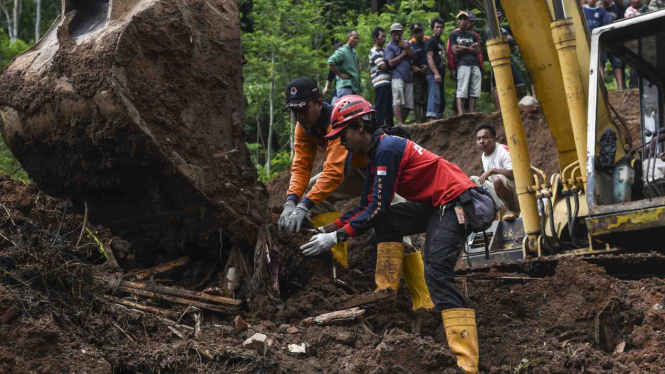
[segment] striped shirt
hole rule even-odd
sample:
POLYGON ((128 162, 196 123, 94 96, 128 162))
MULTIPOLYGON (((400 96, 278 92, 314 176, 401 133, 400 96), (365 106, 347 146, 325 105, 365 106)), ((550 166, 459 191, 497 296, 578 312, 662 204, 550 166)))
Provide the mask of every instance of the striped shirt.
POLYGON ((373 47, 370 52, 369 56, 370 68, 372 83, 375 88, 385 85, 391 84, 391 76, 388 70, 381 70, 378 68, 387 63, 384 59, 384 50, 376 47, 373 47))

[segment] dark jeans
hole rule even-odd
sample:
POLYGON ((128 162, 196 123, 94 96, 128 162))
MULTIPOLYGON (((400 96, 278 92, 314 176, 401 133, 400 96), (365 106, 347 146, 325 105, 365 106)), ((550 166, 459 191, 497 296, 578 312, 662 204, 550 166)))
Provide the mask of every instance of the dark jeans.
POLYGON ((385 124, 392 127, 394 123, 393 121, 392 92, 391 84, 386 84, 375 88, 375 101, 374 106, 377 111, 376 116, 378 125, 381 126, 385 124))
POLYGON ((402 236, 426 233, 426 238, 423 256, 426 283, 432 300, 439 310, 443 310, 455 308, 469 308, 466 299, 455 283, 454 269, 464 244, 465 238, 465 229, 464 225, 459 224, 453 206, 446 208, 443 216, 441 208, 408 201, 400 204, 392 205, 388 213, 377 222, 374 228, 378 242, 402 242, 402 236))
POLYGON ((416 123, 421 123, 425 122, 426 118, 425 114, 426 114, 428 103, 428 85, 427 78, 425 73, 413 73, 412 75, 414 87, 414 114, 416 118, 416 123))
POLYGON ((445 96, 444 75, 446 74, 441 74, 442 80, 441 84, 436 83, 435 76, 433 75, 427 75, 428 87, 428 101, 426 113, 426 116, 431 118, 442 119, 445 108, 445 96))

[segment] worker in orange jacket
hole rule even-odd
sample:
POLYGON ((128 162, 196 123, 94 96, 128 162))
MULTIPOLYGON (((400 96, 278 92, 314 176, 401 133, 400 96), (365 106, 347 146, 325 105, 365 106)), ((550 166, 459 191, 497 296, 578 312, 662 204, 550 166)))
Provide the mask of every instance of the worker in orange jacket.
MULTIPOLYGON (((318 86, 313 80, 306 78, 297 78, 288 85, 286 90, 287 108, 296 113, 297 121, 294 144, 294 156, 291 169, 292 173, 284 209, 278 223, 278 228, 282 231, 290 233, 299 232, 303 220, 310 214, 312 222, 316 227, 322 227, 337 220, 342 214, 333 207, 335 202, 349 199, 359 196, 365 181, 364 170, 368 159, 364 156, 351 154, 340 144, 340 140, 326 141, 324 137, 328 131, 333 107, 322 100, 318 86), (312 171, 318 148, 323 149, 327 155, 322 172, 312 178, 312 171)), ((341 243, 332 250, 333 256, 342 266, 347 267, 346 243, 341 243)))

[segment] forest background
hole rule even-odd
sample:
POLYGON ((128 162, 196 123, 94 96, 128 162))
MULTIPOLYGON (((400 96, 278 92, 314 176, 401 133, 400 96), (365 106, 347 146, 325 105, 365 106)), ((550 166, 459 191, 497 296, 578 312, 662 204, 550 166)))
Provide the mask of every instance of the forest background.
MULTIPOLYGON (((433 17, 440 16, 446 21, 443 39, 447 40, 448 35, 457 27, 454 17, 461 10, 473 10, 478 18, 474 29, 480 34, 486 26, 482 0, 237 0, 240 11, 243 49, 247 62, 244 66, 244 83, 246 140, 261 181, 268 181, 289 167, 293 152, 294 121, 290 113, 283 110, 285 99, 284 88, 295 77, 306 76, 317 80, 322 90, 328 71, 327 60, 338 43, 344 43, 348 30, 357 30, 360 35, 360 42, 356 49, 362 65, 362 95, 373 103, 374 93, 370 80, 368 54, 373 45, 371 31, 378 25, 388 30, 392 23, 398 22, 405 26, 404 39, 412 38, 407 28, 416 21, 425 25, 426 35, 431 35, 429 24, 433 17)), ((4 68, 15 56, 25 50, 42 36, 61 12, 61 0, 0 0, 0 68, 4 68)), ((13 178, 29 182, 28 177, 4 143, 0 141, 0 171, 9 174, 13 178)), ((494 109, 490 95, 485 88, 477 109, 485 113, 494 109)), ((447 75, 446 80, 446 98, 449 105, 452 101, 455 84, 447 75)), ((489 82, 489 63, 485 62, 485 85, 489 82)), ((323 99, 329 102, 332 98, 329 92, 323 99)), ((450 107, 445 112, 450 115, 450 107)), ((409 121, 414 122, 411 114, 409 121)))

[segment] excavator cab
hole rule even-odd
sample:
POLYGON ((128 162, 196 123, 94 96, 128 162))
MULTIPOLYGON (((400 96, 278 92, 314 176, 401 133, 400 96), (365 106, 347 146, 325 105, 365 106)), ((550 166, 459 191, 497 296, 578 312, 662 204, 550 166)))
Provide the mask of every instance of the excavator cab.
POLYGON ((665 143, 664 107, 665 99, 665 11, 659 11, 617 22, 595 29, 591 36, 590 76, 588 101, 587 192, 586 197, 589 213, 585 223, 596 246, 600 245, 623 248, 633 248, 637 245, 648 244, 651 249, 665 249, 665 242, 662 238, 662 229, 665 225, 665 143), (603 84, 599 68, 602 53, 610 52, 629 66, 633 74, 637 74, 640 98, 639 104, 641 121, 639 145, 636 138, 630 149, 625 149, 625 157, 615 157, 618 134, 609 129, 599 134, 598 121, 599 84, 603 84))

